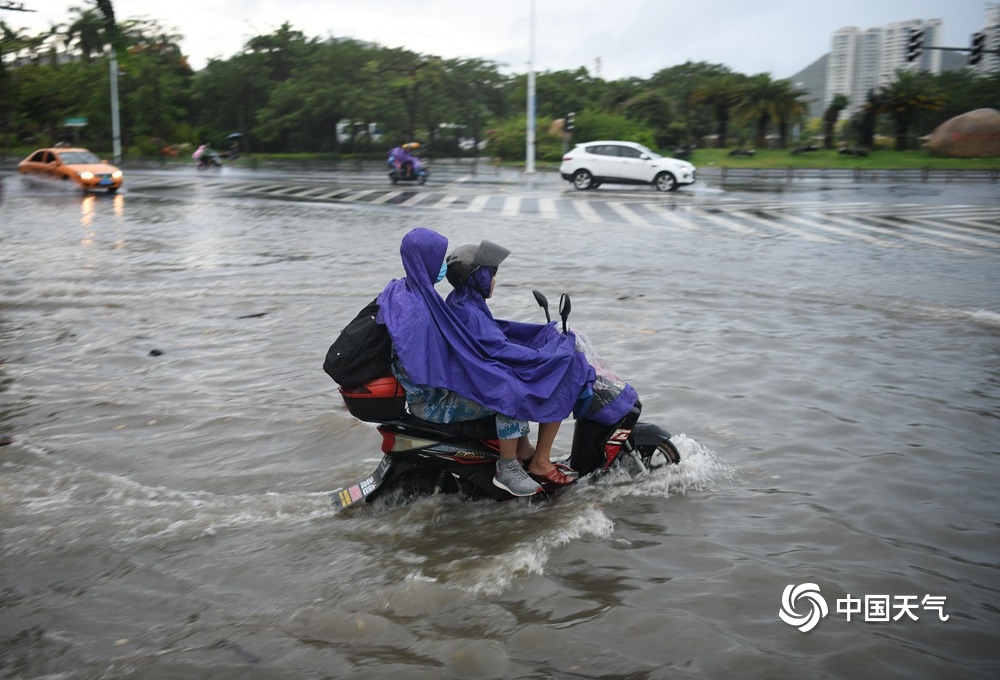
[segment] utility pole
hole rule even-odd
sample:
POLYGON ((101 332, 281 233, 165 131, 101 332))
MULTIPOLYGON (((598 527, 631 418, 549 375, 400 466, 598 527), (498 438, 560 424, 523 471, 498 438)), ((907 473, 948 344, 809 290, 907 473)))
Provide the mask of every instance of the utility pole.
POLYGON ((109 70, 111 106, 114 162, 119 165, 121 161, 121 142, 119 108, 118 87, 118 65, 117 58, 118 52, 122 45, 121 37, 115 19, 111 0, 96 0, 98 8, 104 17, 112 48, 110 57, 109 70))

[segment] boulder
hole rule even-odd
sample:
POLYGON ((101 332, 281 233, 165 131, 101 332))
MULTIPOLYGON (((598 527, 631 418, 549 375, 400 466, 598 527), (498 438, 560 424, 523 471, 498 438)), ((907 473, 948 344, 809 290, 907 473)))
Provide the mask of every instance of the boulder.
POLYGON ((927 149, 933 155, 943 157, 974 158, 991 157, 1000 157, 1000 111, 989 108, 982 108, 955 117, 943 123, 935 129, 927 143, 927 149))

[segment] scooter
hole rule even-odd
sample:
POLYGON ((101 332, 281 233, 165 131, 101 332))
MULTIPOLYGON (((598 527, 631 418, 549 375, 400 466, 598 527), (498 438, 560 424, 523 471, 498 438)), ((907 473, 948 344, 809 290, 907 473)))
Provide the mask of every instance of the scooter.
POLYGON ((425 184, 429 176, 429 171, 425 165, 416 157, 411 157, 411 160, 405 162, 401 168, 397 169, 391 158, 388 162, 389 168, 389 178, 391 183, 395 184, 401 181, 414 181, 420 185, 425 184))
MULTIPOLYGON (((382 498, 404 501, 414 496, 461 493, 470 498, 491 498, 497 501, 509 500, 514 496, 492 484, 499 453, 494 418, 444 425, 424 421, 405 412, 405 392, 393 376, 386 376, 357 387, 341 387, 340 392, 351 414, 366 422, 377 422, 384 456, 373 473, 354 484, 333 492, 331 500, 342 508, 382 498)), ((605 425, 581 416, 576 421, 570 456, 567 461, 556 461, 556 465, 567 465, 579 474, 578 484, 615 470, 623 470, 631 475, 679 463, 681 457, 668 432, 657 425, 639 422, 641 403, 637 400, 623 418, 613 425, 605 425)), ((579 345, 592 364, 606 375, 613 375, 582 334, 575 330, 579 345)), ((565 334, 571 307, 570 296, 563 294, 560 299, 559 312, 565 334)), ((537 290, 532 293, 551 322, 547 299, 537 290)), ((566 488, 542 484, 542 494, 566 488)))
POLYGON ((221 168, 222 162, 220 155, 214 150, 202 146, 192 155, 196 161, 196 167, 199 171, 212 168, 221 168))

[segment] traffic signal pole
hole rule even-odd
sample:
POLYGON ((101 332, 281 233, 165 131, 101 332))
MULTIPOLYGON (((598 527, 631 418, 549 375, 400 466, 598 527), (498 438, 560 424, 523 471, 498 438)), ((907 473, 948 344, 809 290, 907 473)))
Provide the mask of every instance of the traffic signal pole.
POLYGON ((977 65, 985 54, 995 54, 1000 57, 1000 47, 994 50, 986 50, 986 32, 977 32, 972 35, 970 47, 965 48, 949 47, 923 46, 924 29, 911 29, 907 44, 907 61, 912 62, 918 60, 924 50, 930 50, 960 52, 969 52, 968 65, 972 66, 977 65))

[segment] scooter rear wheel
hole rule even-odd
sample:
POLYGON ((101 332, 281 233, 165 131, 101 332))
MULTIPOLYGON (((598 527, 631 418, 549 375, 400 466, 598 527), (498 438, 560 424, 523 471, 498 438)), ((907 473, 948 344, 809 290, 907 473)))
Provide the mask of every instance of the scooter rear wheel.
POLYGON ((382 492, 382 502, 390 505, 403 504, 417 497, 428 496, 438 493, 453 493, 457 491, 457 487, 451 475, 443 475, 439 471, 430 470, 411 470, 403 474, 387 489, 382 492))

